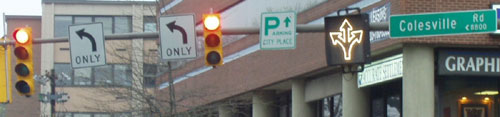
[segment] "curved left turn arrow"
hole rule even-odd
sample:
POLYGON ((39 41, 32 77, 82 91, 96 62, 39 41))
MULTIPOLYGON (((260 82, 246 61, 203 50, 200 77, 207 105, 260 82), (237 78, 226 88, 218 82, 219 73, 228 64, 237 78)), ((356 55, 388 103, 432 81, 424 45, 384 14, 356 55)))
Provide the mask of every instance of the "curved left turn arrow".
POLYGON ((83 40, 83 36, 87 37, 87 39, 89 39, 92 45, 92 50, 93 52, 97 51, 96 47, 96 43, 94 37, 90 34, 84 31, 86 29, 82 29, 80 30, 79 30, 76 32, 79 37, 83 40))
POLYGON ((174 29, 179 31, 180 32, 181 32, 183 40, 183 44, 187 44, 187 34, 185 30, 180 26, 179 25, 175 25, 175 22, 177 21, 175 21, 168 23, 167 26, 172 33, 174 30, 174 29))

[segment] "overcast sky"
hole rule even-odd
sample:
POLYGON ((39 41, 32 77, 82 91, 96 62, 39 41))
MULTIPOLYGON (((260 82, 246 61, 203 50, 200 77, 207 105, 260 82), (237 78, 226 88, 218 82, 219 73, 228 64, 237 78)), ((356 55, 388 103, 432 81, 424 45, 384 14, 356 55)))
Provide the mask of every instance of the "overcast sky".
MULTIPOLYGON (((41 0, 1 0, 0 5, 0 15, 4 13, 7 15, 36 15, 41 16, 42 11, 41 10, 41 0)), ((0 36, 2 36, 4 35, 4 31, 3 20, 4 22, 3 16, 0 16, 0 21, 3 21, 0 24, 1 29, 0 30, 0 36)))

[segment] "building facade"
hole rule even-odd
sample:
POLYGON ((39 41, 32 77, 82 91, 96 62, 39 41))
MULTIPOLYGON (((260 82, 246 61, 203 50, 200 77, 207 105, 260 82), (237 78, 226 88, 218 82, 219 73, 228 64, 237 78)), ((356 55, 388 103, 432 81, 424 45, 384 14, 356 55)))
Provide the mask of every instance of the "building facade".
MULTIPOLYGON (((468 116, 499 117, 498 80, 499 76, 498 53, 500 49, 500 40, 495 35, 487 34, 475 34, 410 38, 390 38, 388 32, 381 31, 371 33, 371 63, 366 64, 363 72, 355 73, 342 73, 340 67, 328 66, 325 47, 325 32, 297 33, 297 47, 292 50, 259 50, 259 36, 250 34, 224 46, 224 65, 215 68, 205 67, 203 58, 192 60, 186 63, 185 66, 174 71, 176 98, 183 99, 177 101, 177 108, 183 114, 188 116, 197 113, 224 117, 241 116, 270 117, 337 117, 341 116, 352 117, 384 116, 397 117, 463 117, 468 116)), ((437 1, 405 0, 331 0, 318 2, 303 10, 297 10, 297 24, 323 24, 324 17, 337 15, 337 10, 348 7, 361 7, 361 12, 370 14, 370 22, 388 22, 389 15, 488 9, 500 2, 495 0, 437 1)), ((237 8, 253 8, 258 6, 252 6, 243 1, 226 10, 218 11, 225 18, 237 17, 237 8)), ((170 86, 166 82, 169 75, 164 75, 160 81, 157 94, 168 96, 170 86)), ((226 20, 222 17, 222 27, 231 27, 226 20)), ((291 9, 267 10, 270 11, 285 11, 291 9)), ((182 13, 173 11, 168 13, 182 13)), ((190 10, 181 12, 195 12, 190 10)), ((231 37, 224 35, 224 39, 231 37)), ((263 2, 258 5, 267 4, 263 2)))
MULTIPOLYGON (((56 103, 54 115, 67 117, 94 116, 116 116, 114 117, 140 116, 147 115, 140 102, 145 99, 140 96, 151 95, 149 89, 154 86, 154 79, 157 72, 156 67, 157 60, 156 51, 156 43, 155 39, 146 39, 138 38, 133 39, 105 41, 106 60, 107 64, 103 66, 91 67, 75 69, 71 68, 70 53, 70 48, 68 42, 58 43, 50 43, 42 44, 42 70, 54 70, 57 78, 56 83, 56 91, 59 93, 66 93, 71 98, 61 103, 56 103)), ((92 23, 103 23, 103 35, 120 34, 138 32, 156 32, 156 2, 115 1, 59 0, 42 0, 42 38, 46 39, 69 36, 68 26, 92 23)), ((41 106, 41 116, 48 116, 51 114, 50 103, 43 103, 41 106)), ((48 87, 44 87, 41 93, 48 93, 51 89, 48 87)))

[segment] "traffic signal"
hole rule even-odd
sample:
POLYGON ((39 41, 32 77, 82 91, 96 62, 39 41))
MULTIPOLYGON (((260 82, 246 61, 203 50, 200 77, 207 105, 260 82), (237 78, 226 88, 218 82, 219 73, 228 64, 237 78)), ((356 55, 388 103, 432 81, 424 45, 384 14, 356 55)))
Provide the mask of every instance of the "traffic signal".
POLYGON ((33 40, 31 27, 25 27, 21 28, 17 28, 13 33, 14 40, 16 41, 15 46, 14 53, 17 59, 17 62, 15 67, 15 71, 17 75, 17 82, 15 83, 15 87, 18 92, 22 95, 29 97, 35 93, 35 90, 33 59, 32 42, 33 40))
POLYGON ((223 64, 223 60, 222 33, 221 28, 220 15, 218 14, 203 14, 203 21, 205 45, 205 64, 208 66, 214 66, 221 65, 223 64))

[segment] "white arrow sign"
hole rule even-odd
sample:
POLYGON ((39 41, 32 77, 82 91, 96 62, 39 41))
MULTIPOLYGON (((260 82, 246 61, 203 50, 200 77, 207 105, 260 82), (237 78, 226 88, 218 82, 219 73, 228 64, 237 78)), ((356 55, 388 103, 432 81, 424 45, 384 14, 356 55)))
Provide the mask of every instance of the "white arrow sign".
POLYGON ((106 63, 106 56, 103 31, 103 23, 93 23, 91 24, 73 25, 69 26, 69 40, 70 44, 71 64, 73 68, 87 67, 105 65, 106 63))
POLYGON ((168 60, 179 59, 183 59, 196 58, 196 42, 195 40, 196 36, 194 27, 195 27, 194 19, 194 15, 190 14, 191 15, 176 15, 164 16, 160 17, 160 25, 161 54, 161 58, 168 60))

